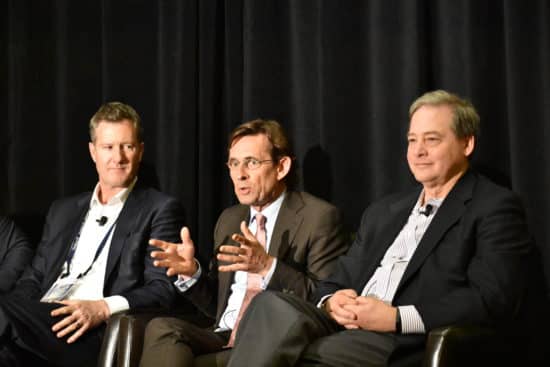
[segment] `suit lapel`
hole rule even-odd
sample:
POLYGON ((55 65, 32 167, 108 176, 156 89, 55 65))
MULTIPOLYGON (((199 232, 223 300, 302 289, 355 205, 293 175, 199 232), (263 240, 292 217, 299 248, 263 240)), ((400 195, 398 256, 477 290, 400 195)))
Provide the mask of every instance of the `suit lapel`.
MULTIPOLYGON (((420 194, 420 190, 415 190, 415 192, 407 195, 389 205, 387 213, 381 213, 380 218, 382 222, 381 226, 375 230, 378 232, 375 235, 377 243, 371 245, 367 251, 361 257, 366 260, 362 280, 357 284, 360 288, 356 290, 358 293, 362 292, 363 288, 372 276, 379 265, 388 249, 392 244, 404 226, 420 194)), ((370 238, 366 238, 365 241, 373 241, 370 238)))
MULTIPOLYGON (((277 257, 281 257, 292 242, 300 225, 304 218, 298 213, 304 205, 303 201, 297 192, 287 192, 278 214, 269 247, 269 254, 277 257)), ((224 273, 218 271, 218 279, 220 292, 218 300, 217 321, 218 322, 227 304, 230 292, 230 288, 234 280, 235 272, 224 273)), ((240 222, 244 220, 248 224, 250 220, 250 208, 247 206, 243 206, 243 212, 239 215, 235 215, 237 222, 227 227, 235 229, 225 238, 228 244, 233 243, 229 236, 233 233, 240 233, 240 222)), ((216 261, 213 266, 218 266, 216 261)))
POLYGON ((465 203, 471 199, 473 188, 475 184, 476 178, 474 174, 467 172, 457 183, 445 199, 423 236, 404 274, 398 287, 398 290, 412 277, 424 262, 428 256, 440 242, 445 233, 462 217, 466 209, 465 203))
POLYGON ((57 279, 61 272, 62 267, 66 260, 70 249, 74 242, 83 224, 88 211, 91 194, 88 194, 74 202, 74 209, 72 206, 67 212, 72 214, 77 213, 77 215, 71 215, 70 218, 66 224, 63 231, 54 242, 59 243, 59 256, 56 256, 56 260, 51 269, 53 270, 48 272, 46 281, 44 283, 45 285, 44 290, 48 290, 57 279))
MULTIPOLYGON (((235 272, 219 272, 216 270, 218 278, 218 285, 220 292, 218 296, 218 302, 216 324, 218 324, 223 312, 227 306, 227 302, 230 296, 231 286, 234 280, 235 272)), ((230 233, 227 233, 222 243, 216 244, 218 246, 224 244, 230 244, 239 245, 230 238, 233 233, 240 233, 240 223, 244 220, 247 224, 250 220, 250 210, 248 206, 242 206, 243 212, 233 217, 238 221, 232 224, 227 228, 231 228, 230 233)), ((212 264, 216 267, 219 265, 216 259, 212 264)), ((216 254, 214 253, 213 255, 215 259, 216 254)), ((230 218, 231 221, 234 218, 230 218)))
POLYGON ((139 212, 142 205, 143 195, 143 191, 137 187, 135 187, 130 193, 118 217, 109 250, 105 275, 105 283, 106 283, 117 262, 124 247, 127 238, 135 229, 136 217, 139 212))
POLYGON ((305 205, 302 199, 298 193, 291 191, 287 193, 279 211, 274 228, 269 248, 269 254, 276 257, 282 257, 289 246, 293 241, 298 229, 303 221, 303 217, 299 212, 305 205))

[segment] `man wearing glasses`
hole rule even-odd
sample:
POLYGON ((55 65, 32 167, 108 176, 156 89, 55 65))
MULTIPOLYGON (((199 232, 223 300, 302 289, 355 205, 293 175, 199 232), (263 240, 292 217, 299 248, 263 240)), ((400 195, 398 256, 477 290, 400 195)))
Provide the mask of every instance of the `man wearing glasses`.
MULTIPOLYGON (((391 195, 372 204, 365 211, 354 242, 347 255, 340 258, 333 274, 319 284, 314 302, 309 304, 288 294, 266 292, 255 299, 244 319, 228 366, 280 367, 287 366, 355 366, 420 365, 427 334, 433 329, 449 325, 489 325, 505 333, 499 348, 506 345, 514 333, 518 314, 526 295, 529 257, 532 245, 531 236, 527 229, 525 213, 519 197, 509 190, 495 184, 471 168, 469 161, 477 142, 480 121, 479 116, 471 103, 449 92, 438 90, 421 95, 410 107, 407 158, 410 170, 419 185, 406 192, 391 195)), ((489 365, 512 365, 505 361, 498 361, 506 351, 491 354, 489 365)), ((478 365, 478 358, 467 365, 478 365)))
POLYGON ((214 254, 209 271, 202 269, 194 258, 195 249, 188 229, 184 227, 181 232, 181 245, 152 239, 151 244, 163 251, 152 252, 156 266, 167 268, 167 275, 178 275, 175 287, 207 315, 216 320, 210 329, 204 329, 184 320, 173 318, 158 318, 151 321, 146 330, 141 366, 187 366, 202 362, 208 364, 222 358, 228 354, 208 354, 232 347, 239 321, 251 298, 265 289, 293 294, 305 300, 314 290, 318 280, 326 278, 331 272, 338 256, 347 250, 347 240, 343 230, 340 212, 328 203, 303 192, 294 191, 295 171, 290 145, 281 126, 276 121, 254 120, 238 126, 230 136, 227 166, 240 204, 226 209, 219 218, 214 233, 214 254))

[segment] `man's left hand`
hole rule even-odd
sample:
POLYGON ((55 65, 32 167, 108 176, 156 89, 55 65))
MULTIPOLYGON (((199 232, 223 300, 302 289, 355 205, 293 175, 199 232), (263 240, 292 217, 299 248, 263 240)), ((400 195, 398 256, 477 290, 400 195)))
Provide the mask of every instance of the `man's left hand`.
POLYGON ((347 325, 346 328, 359 328, 373 331, 386 332, 391 332, 395 331, 397 309, 389 304, 379 299, 368 296, 361 296, 356 298, 357 304, 344 305, 344 308, 356 314, 357 318, 353 325, 347 325))
POLYGON ((106 320, 110 317, 110 311, 107 303, 103 300, 90 301, 84 300, 66 300, 58 302, 64 306, 62 306, 50 312, 52 317, 65 316, 62 320, 53 325, 52 330, 58 338, 62 338, 70 334, 73 334, 66 340, 69 344, 74 342, 88 330, 96 327, 106 320))
POLYGON ((251 232, 247 226, 244 220, 240 226, 242 234, 233 234, 232 239, 240 244, 240 246, 222 245, 217 256, 218 260, 230 263, 230 265, 222 265, 217 269, 222 272, 237 271, 244 271, 259 274, 264 277, 268 272, 273 262, 274 258, 268 254, 265 249, 251 232))

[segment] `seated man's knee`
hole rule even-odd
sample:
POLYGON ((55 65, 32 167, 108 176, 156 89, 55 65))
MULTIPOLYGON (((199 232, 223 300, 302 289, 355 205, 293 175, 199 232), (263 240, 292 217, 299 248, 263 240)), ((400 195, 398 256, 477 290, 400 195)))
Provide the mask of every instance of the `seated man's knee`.
POLYGON ((270 304, 273 302, 276 302, 279 298, 279 293, 275 292, 267 291, 263 291, 265 292, 261 292, 256 296, 252 299, 251 304, 263 305, 270 304))
POLYGON ((266 311, 275 309, 279 311, 284 309, 288 311, 295 310, 302 310, 306 302, 300 298, 294 295, 280 292, 264 291, 266 292, 262 292, 252 299, 250 307, 258 311, 261 310, 266 311))
POLYGON ((163 317, 157 317, 148 322, 145 331, 145 340, 151 342, 165 338, 173 334, 175 331, 174 324, 175 326, 175 321, 182 321, 175 318, 163 317))
POLYGON ((278 304, 291 302, 300 298, 294 295, 280 292, 272 291, 266 291, 258 294, 251 302, 258 303, 265 305, 270 305, 274 303, 278 304))

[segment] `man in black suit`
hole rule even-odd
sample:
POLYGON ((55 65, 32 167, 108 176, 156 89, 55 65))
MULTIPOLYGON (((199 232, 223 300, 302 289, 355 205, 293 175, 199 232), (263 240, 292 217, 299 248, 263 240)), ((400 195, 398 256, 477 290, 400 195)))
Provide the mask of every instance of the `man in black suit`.
POLYGON ((202 328, 182 319, 162 318, 152 320, 147 327, 141 366, 153 367, 166 366, 223 365, 240 319, 250 298, 255 294, 266 289, 284 292, 306 299, 314 290, 319 280, 327 277, 332 272, 337 258, 347 250, 347 237, 344 233, 339 210, 332 205, 307 193, 294 190, 294 171, 293 154, 288 140, 281 126, 276 121, 259 119, 240 124, 231 134, 228 146, 228 169, 240 204, 227 209, 220 215, 214 233, 214 258, 208 271, 200 268, 194 258, 194 246, 187 228, 182 229, 182 245, 153 240, 153 244, 163 250, 154 252, 156 266, 166 267, 169 275, 178 274, 180 278, 176 284, 182 294, 216 322, 209 328, 202 328), (260 222, 264 225, 262 245, 258 233, 262 232, 260 222), (253 289, 250 284, 257 284, 253 289))
POLYGON ((309 304, 289 295, 267 292, 255 298, 242 321, 242 333, 238 334, 229 366, 384 366, 398 357, 422 350, 426 333, 437 327, 453 324, 508 325, 514 317, 525 288, 526 261, 531 245, 520 200, 512 193, 469 169, 469 160, 475 145, 480 119, 471 103, 445 91, 433 91, 425 94, 414 102, 409 111, 410 120, 407 157, 410 169, 421 186, 407 193, 390 196, 371 205, 365 212, 354 243, 347 255, 340 258, 334 274, 320 284, 314 304, 309 304))
POLYGON ((170 306, 175 295, 170 279, 153 265, 147 240, 151 237, 177 241, 179 229, 183 223, 183 210, 176 200, 157 191, 137 185, 137 174, 143 151, 139 114, 131 107, 117 102, 102 105, 90 121, 91 140, 89 149, 98 173, 99 181, 93 192, 55 201, 51 206, 46 219, 42 238, 32 263, 25 271, 14 290, 0 299, 0 365, 8 366, 49 364, 63 366, 81 366, 96 365, 104 323, 113 313, 135 308, 170 306))
POLYGON ((0 217, 0 293, 10 291, 24 269, 30 262, 34 253, 34 250, 27 236, 17 227, 13 221, 6 217, 0 217))

